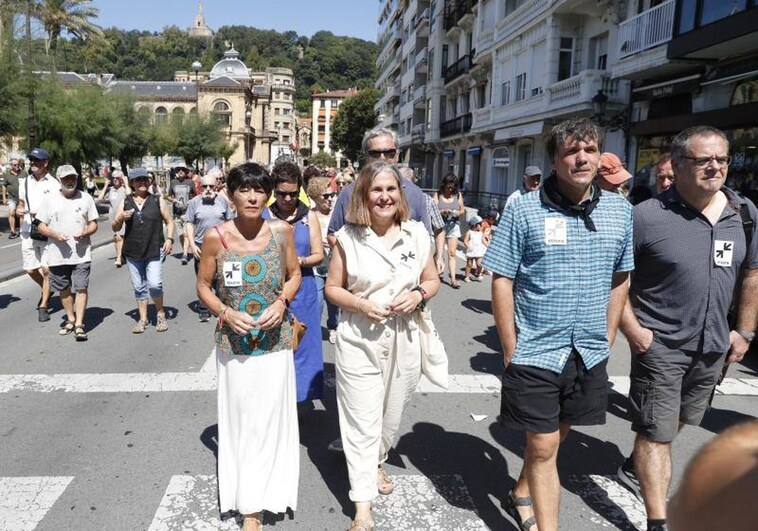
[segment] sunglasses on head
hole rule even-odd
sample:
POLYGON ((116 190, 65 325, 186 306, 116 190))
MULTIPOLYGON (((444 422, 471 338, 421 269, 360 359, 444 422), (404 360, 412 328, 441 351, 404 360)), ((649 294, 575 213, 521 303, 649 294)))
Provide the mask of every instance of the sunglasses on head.
POLYGON ((382 154, 386 158, 394 158, 397 153, 397 149, 390 149, 386 150, 367 150, 370 157, 377 159, 381 158, 382 154))
POLYGON ((299 191, 283 191, 277 190, 276 192, 275 190, 275 195, 280 198, 297 198, 299 194, 299 191))

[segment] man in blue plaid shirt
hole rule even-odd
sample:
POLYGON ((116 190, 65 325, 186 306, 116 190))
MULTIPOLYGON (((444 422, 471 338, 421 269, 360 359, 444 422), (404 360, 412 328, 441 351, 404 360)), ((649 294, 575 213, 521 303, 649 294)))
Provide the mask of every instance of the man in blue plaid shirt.
POLYGON ((506 510, 526 531, 536 525, 540 531, 557 531, 560 487, 556 461, 559 445, 572 426, 605 424, 608 379, 606 365, 627 295, 629 271, 633 269, 632 207, 622 196, 601 191, 594 182, 600 159, 601 130, 588 119, 564 121, 553 128, 546 143, 552 171, 541 189, 519 197, 507 207, 482 264, 494 273, 492 293, 493 311, 504 354, 503 394, 501 418, 507 427, 527 432, 524 465, 517 483, 505 501, 506 510))

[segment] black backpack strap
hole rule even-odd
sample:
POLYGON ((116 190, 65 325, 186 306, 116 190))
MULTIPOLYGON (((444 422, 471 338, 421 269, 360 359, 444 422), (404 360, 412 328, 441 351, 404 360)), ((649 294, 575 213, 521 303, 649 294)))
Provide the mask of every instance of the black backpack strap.
POLYGON ((753 236, 755 228, 755 222, 750 216, 748 204, 744 203, 740 207, 740 211, 739 211, 746 239, 746 247, 749 249, 753 236))

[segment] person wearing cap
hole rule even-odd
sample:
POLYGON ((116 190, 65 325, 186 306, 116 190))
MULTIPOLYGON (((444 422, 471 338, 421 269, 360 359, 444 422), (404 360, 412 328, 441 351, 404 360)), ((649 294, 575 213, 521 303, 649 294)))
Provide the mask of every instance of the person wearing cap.
POLYGON ((182 248, 181 265, 187 265, 189 258, 189 241, 185 236, 184 218, 189 202, 195 195, 195 185, 192 179, 188 179, 189 169, 183 166, 175 167, 176 174, 176 178, 171 181, 168 194, 169 200, 173 205, 173 209, 174 225, 179 235, 180 243, 182 248))
POLYGON ((41 295, 37 305, 38 315, 38 321, 44 322, 49 320, 48 303, 50 298, 48 269, 45 260, 44 253, 47 242, 32 237, 32 223, 37 212, 47 198, 60 191, 60 182, 48 172, 49 154, 44 148, 33 148, 29 155, 30 167, 30 176, 19 180, 19 199, 16 212, 22 218, 21 231, 21 244, 23 267, 24 271, 41 287, 41 295))
POLYGON ((517 481, 503 504, 520 529, 558 530, 561 487, 557 466, 558 448, 574 426, 604 425, 608 401, 608 376, 606 368, 627 294, 629 271, 635 268, 632 246, 632 207, 622 196, 602 192, 594 181, 601 157, 602 130, 587 118, 566 120, 553 127, 546 141, 552 172, 538 192, 525 194, 504 209, 503 217, 482 262, 493 273, 492 292, 493 314, 503 350, 504 369, 500 420, 507 428, 526 432, 524 464, 517 481))
MULTIPOLYGON (((213 168, 200 179, 201 194, 191 199, 184 217, 186 238, 189 242, 189 249, 195 259, 194 265, 196 276, 200 265, 201 251, 204 237, 207 231, 235 217, 235 213, 227 199, 217 191, 217 176, 224 174, 217 168, 213 168)), ((206 305, 199 298, 198 310, 200 323, 210 321, 211 314, 206 305)))
POLYGON ((598 186, 603 190, 619 194, 625 196, 624 190, 621 186, 625 183, 632 177, 631 173, 627 171, 618 156, 610 152, 604 152, 601 156, 596 179, 598 186))
MULTIPOLYGON (((99 192, 97 202, 107 202, 109 205, 109 222, 113 224, 118 206, 122 203, 126 197, 130 192, 124 182, 124 173, 120 170, 114 170, 105 181, 103 188, 99 192)), ((120 268, 123 264, 122 250, 123 244, 124 226, 118 231, 113 232, 115 252, 115 267, 120 268)))
POLYGON ((156 311, 156 332, 163 332, 169 329, 163 303, 162 268, 163 257, 170 254, 173 245, 174 221, 168 206, 161 197, 150 194, 148 172, 143 168, 134 168, 129 173, 128 177, 133 191, 118 208, 111 229, 118 231, 125 225, 123 252, 130 273, 131 281, 138 307, 138 322, 131 331, 136 334, 143 333, 148 325, 148 293, 154 302, 156 311), (169 237, 164 239, 163 224, 169 237))
POLYGON ((483 230, 483 220, 479 215, 474 215, 468 220, 469 228, 466 234, 463 242, 466 249, 466 261, 464 282, 469 283, 471 280, 470 274, 474 266, 476 270, 473 277, 474 281, 481 281, 483 275, 482 260, 489 242, 489 238, 485 234, 483 230))
POLYGON ((78 173, 74 167, 66 164, 57 168, 56 177, 61 184, 59 193, 51 195, 42 205, 35 216, 40 233, 48 238, 45 254, 49 271, 49 281, 51 290, 59 293, 63 307, 66 313, 66 319, 59 330, 59 335, 67 335, 73 332, 77 341, 86 341, 88 337, 84 325, 84 320, 88 296, 88 288, 91 265, 91 235, 97 231, 98 212, 93 197, 77 189, 78 173))
POLYGON ((542 178, 542 170, 536 166, 530 165, 525 168, 523 179, 523 185, 521 189, 515 191, 509 195, 506 201, 506 207, 517 198, 530 192, 538 190, 540 186, 542 178))

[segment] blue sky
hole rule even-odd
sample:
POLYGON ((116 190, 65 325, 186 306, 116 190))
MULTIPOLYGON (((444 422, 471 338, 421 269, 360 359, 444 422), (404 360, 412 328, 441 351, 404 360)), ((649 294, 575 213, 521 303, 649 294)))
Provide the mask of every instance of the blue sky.
MULTIPOLYGON (((378 0, 202 0, 206 22, 213 30, 225 25, 245 25, 262 29, 273 29, 279 31, 295 30, 299 35, 311 36, 318 30, 327 30, 338 35, 345 35, 375 41, 377 33, 378 0)), ((192 24, 198 8, 198 0, 93 0, 92 4, 100 10, 98 24, 103 27, 116 27, 127 30, 132 29, 159 31, 166 26, 175 25, 184 29, 192 24)))

